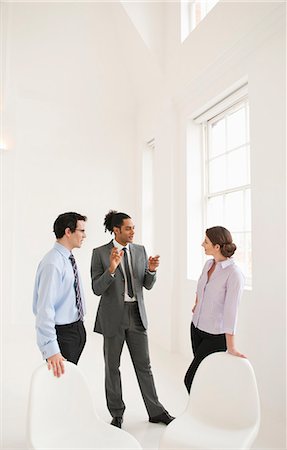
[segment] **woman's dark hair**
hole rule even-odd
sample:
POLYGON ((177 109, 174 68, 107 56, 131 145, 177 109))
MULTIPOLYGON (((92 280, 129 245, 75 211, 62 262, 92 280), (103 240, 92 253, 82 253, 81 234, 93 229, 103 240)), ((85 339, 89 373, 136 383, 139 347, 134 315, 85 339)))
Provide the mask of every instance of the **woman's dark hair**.
POLYGON ((220 246, 220 250, 223 256, 227 257, 231 257, 234 253, 235 252, 237 247, 236 246, 233 242, 231 234, 227 229, 221 226, 216 226, 208 229, 206 229, 206 234, 212 243, 214 245, 218 244, 220 246))
POLYGON ((53 226, 53 230, 55 234, 57 239, 59 239, 63 237, 65 233, 66 228, 70 229, 72 233, 75 232, 76 227, 77 225, 77 221, 80 220, 86 221, 87 217, 82 215, 75 212, 65 212, 67 213, 60 214, 55 221, 53 226))
POLYGON ((108 230, 111 234, 113 232, 113 228, 116 227, 120 228, 122 225, 124 219, 128 219, 132 218, 128 215, 124 213, 115 211, 116 210, 110 210, 106 215, 104 220, 105 232, 108 230))

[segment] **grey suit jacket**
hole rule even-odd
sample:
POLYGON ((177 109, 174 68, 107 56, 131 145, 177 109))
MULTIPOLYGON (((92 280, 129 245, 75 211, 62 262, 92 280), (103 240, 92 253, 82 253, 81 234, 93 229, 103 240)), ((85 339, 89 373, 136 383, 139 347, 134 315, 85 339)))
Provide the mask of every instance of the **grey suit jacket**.
MULTIPOLYGON (((113 247, 113 240, 111 242, 93 250, 91 265, 92 288, 94 293, 101 297, 95 322, 94 331, 109 337, 114 336, 118 331, 122 322, 124 310, 124 298, 125 282, 123 273, 120 265, 116 268, 115 276, 112 276, 109 271, 110 261, 110 254, 113 247)), ((133 244, 129 244, 133 276, 133 283, 135 295, 138 302, 139 310, 142 322, 145 329, 147 329, 147 318, 143 296, 143 286, 148 290, 152 288, 156 280, 156 274, 148 273, 148 260, 144 246, 133 244)))

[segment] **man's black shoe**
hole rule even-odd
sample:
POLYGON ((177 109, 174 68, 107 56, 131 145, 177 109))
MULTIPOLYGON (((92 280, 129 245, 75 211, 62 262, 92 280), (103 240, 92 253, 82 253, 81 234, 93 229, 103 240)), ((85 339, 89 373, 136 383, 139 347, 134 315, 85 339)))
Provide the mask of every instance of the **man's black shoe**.
POLYGON ((121 428, 122 422, 123 422, 123 418, 121 417, 114 417, 111 422, 111 425, 115 426, 119 428, 121 428))
POLYGON ((172 416, 166 411, 163 412, 163 413, 157 416, 153 417, 149 417, 149 422, 154 423, 162 423, 166 425, 167 425, 176 418, 172 416))

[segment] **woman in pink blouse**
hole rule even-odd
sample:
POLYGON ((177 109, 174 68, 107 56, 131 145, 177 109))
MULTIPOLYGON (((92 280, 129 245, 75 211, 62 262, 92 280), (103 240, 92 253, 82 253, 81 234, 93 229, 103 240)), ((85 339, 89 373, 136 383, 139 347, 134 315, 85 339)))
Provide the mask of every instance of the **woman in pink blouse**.
POLYGON ((239 303, 244 287, 244 278, 242 273, 239 268, 235 263, 232 257, 236 249, 236 245, 233 243, 231 233, 225 228, 220 226, 216 226, 206 230, 206 235, 202 244, 206 255, 211 255, 214 259, 209 259, 205 264, 197 285, 196 299, 195 304, 192 310, 193 316, 191 327, 191 339, 194 358, 185 376, 184 382, 189 393, 191 385, 196 371, 202 360, 211 353, 227 350, 231 354, 240 357, 246 357, 235 348, 234 337, 236 327, 238 308, 239 303))

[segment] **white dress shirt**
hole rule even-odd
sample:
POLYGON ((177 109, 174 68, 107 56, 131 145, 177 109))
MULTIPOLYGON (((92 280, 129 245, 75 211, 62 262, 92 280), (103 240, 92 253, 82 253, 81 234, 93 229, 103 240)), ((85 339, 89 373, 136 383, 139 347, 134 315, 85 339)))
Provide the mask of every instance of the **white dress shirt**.
POLYGON ((226 260, 216 263, 215 268, 208 281, 208 272, 214 263, 214 259, 208 260, 204 266, 202 273, 198 281, 197 290, 197 296, 198 300, 194 312, 192 321, 195 327, 203 331, 213 334, 219 334, 226 333, 231 335, 235 334, 239 302, 244 288, 244 277, 241 271, 232 258, 227 258, 226 260))

